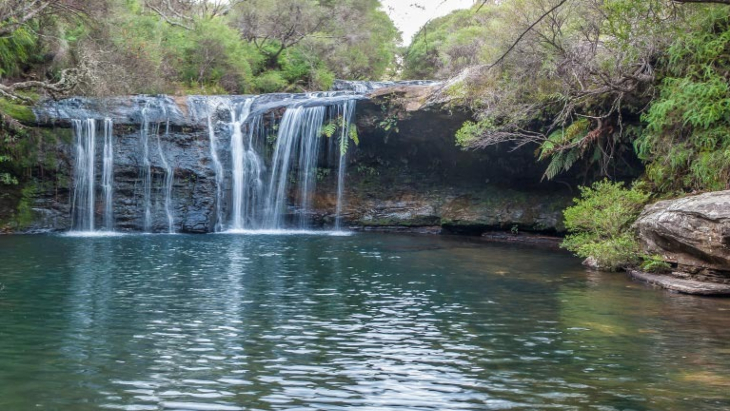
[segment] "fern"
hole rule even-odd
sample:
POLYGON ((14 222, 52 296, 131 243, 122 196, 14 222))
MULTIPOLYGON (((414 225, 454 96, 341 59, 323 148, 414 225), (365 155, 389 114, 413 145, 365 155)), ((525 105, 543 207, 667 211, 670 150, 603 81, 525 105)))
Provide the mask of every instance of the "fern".
POLYGON ((343 156, 347 154, 349 143, 349 138, 345 135, 344 131, 340 137, 340 152, 341 156, 343 156))
POLYGON ((352 125, 349 130, 349 137, 355 144, 357 147, 359 144, 359 137, 358 132, 355 126, 353 125, 352 125))
POLYGON ((337 129, 337 127, 336 123, 332 122, 329 123, 324 125, 323 125, 320 131, 320 135, 330 138, 334 135, 337 129))
POLYGON ((559 152, 552 156, 551 161, 542 177, 548 180, 551 180, 558 174, 563 170, 563 156, 564 156, 563 152, 559 152))
POLYGON ((566 128, 553 132, 539 149, 539 160, 545 160, 551 157, 551 161, 542 177, 551 180, 560 173, 568 170, 581 158, 584 151, 584 140, 588 134, 590 126, 590 122, 585 119, 579 119, 566 128))
POLYGON ((661 84, 659 96, 641 118, 646 124, 645 130, 634 146, 639 158, 648 162, 646 174, 655 189, 661 192, 700 190, 721 190, 729 187, 730 164, 725 153, 730 147, 730 87, 726 79, 730 66, 726 53, 730 46, 730 21, 726 13, 716 13, 700 27, 681 36, 669 49, 666 63, 666 76, 661 84))

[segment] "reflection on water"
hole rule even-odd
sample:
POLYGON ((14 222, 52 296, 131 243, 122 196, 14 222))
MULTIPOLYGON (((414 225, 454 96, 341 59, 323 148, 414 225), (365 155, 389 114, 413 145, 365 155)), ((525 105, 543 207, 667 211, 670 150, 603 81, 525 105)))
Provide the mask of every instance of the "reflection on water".
POLYGON ((0 410, 99 410, 479 410, 556 408, 570 410, 716 410, 730 407, 730 301, 696 298, 661 292, 627 280, 623 275, 585 272, 573 258, 554 252, 447 238, 364 235, 345 237, 290 235, 130 236, 102 238, 45 237, 0 237, 0 410))

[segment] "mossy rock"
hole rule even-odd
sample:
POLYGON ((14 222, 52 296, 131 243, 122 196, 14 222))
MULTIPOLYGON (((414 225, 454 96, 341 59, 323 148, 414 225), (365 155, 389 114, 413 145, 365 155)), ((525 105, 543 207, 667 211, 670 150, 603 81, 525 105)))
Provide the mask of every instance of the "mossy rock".
POLYGON ((0 112, 24 124, 31 124, 35 122, 36 118, 31 106, 16 102, 14 102, 4 98, 0 98, 0 112))

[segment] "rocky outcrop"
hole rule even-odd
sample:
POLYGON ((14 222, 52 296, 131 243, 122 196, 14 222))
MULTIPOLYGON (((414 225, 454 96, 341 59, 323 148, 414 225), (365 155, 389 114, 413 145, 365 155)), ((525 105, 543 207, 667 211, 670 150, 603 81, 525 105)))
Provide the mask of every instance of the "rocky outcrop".
MULTIPOLYGON (((353 229, 456 233, 476 235, 491 231, 531 232, 555 234, 563 231, 562 212, 575 194, 569 182, 541 182, 543 166, 535 163, 534 148, 527 147, 514 151, 509 147, 498 147, 477 151, 464 151, 454 145, 454 134, 471 115, 432 98, 439 84, 419 83, 377 83, 340 85, 343 91, 317 93, 317 98, 334 102, 354 98, 353 89, 364 88, 368 95, 357 95, 357 122, 360 144, 351 146, 348 159, 343 223, 353 229)), ((16 232, 63 231, 71 227, 70 216, 74 153, 70 119, 112 119, 114 123, 114 207, 115 227, 122 231, 141 231, 144 206, 141 202, 143 183, 140 126, 145 120, 158 130, 150 137, 150 157, 152 176, 152 231, 166 231, 166 219, 163 200, 164 169, 157 145, 174 171, 173 215, 177 232, 209 233, 215 225, 215 174, 208 133, 208 115, 213 118, 220 160, 225 171, 222 198, 224 211, 230 207, 231 168, 230 139, 225 128, 230 116, 228 108, 244 100, 247 96, 128 96, 101 99, 79 98, 44 102, 35 108, 37 121, 34 126, 55 137, 37 153, 40 158, 54 158, 54 164, 38 173, 32 186, 14 193, 12 201, 0 199, 0 227, 16 232)), ((334 225, 336 170, 331 160, 320 158, 312 218, 317 225, 327 227, 334 225)), ((280 117, 284 108, 294 104, 307 104, 313 95, 276 94, 258 97, 252 108, 252 113, 266 113, 266 120, 280 117)), ((289 217, 295 217, 304 210, 289 209, 289 217)))
POLYGON ((644 210, 635 224, 642 245, 647 253, 659 255, 666 261, 672 264, 673 269, 672 276, 676 278, 710 282, 730 285, 730 191, 708 193, 674 200, 661 201, 649 206, 644 210))
MULTIPOLYGON (((399 231, 477 235, 498 231, 516 233, 524 232, 558 234, 564 231, 562 212, 571 202, 571 192, 563 187, 562 192, 523 191, 484 184, 463 185, 455 184, 450 186, 435 179, 425 179, 417 184, 402 182, 396 185, 386 176, 370 176, 358 181, 357 170, 352 170, 348 177, 352 182, 347 188, 346 202, 343 207, 343 218, 350 229, 369 231, 399 231)), ((334 198, 323 190, 317 198, 318 214, 323 225, 332 217, 327 211, 332 209, 334 198)))
POLYGON ((730 295, 730 284, 725 284, 702 281, 689 279, 679 278, 675 276, 661 275, 648 273, 634 270, 628 272, 635 279, 663 288, 679 293, 686 294, 708 296, 723 296, 730 295))

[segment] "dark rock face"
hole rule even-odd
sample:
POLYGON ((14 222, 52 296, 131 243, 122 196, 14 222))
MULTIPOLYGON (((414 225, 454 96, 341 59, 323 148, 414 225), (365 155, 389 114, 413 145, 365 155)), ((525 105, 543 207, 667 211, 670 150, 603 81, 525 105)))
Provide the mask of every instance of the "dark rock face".
MULTIPOLYGON (((164 206, 164 186, 165 174, 157 144, 174 171, 174 182, 172 190, 173 206, 172 212, 176 230, 182 232, 206 233, 212 230, 214 218, 216 185, 213 167, 209 158, 207 131, 185 131, 176 130, 168 135, 162 133, 150 136, 149 144, 151 168, 151 195, 152 231, 167 231, 167 221, 164 206)), ((113 209, 116 229, 120 231, 142 231, 144 211, 143 195, 142 152, 139 128, 116 126, 114 136, 114 200, 113 209)), ((69 231, 72 227, 71 212, 73 189, 73 145, 60 143, 56 151, 59 161, 56 178, 63 184, 36 184, 31 204, 32 220, 15 230, 21 232, 69 231)), ((101 221, 102 199, 97 194, 96 213, 97 228, 101 221)), ((101 150, 96 150, 97 164, 101 162, 101 150)), ((98 166, 95 171, 99 180, 101 171, 98 166)))
POLYGON ((659 254, 667 261, 673 263, 677 267, 673 275, 678 277, 719 283, 730 284, 730 191, 708 193, 674 200, 661 201, 646 208, 635 224, 643 246, 648 253, 659 254))
MULTIPOLYGON (((370 180, 370 184, 354 183, 347 190, 346 203, 343 208, 343 218, 352 229, 373 230, 381 228, 387 230, 434 231, 457 234, 478 235, 491 231, 559 233, 565 230, 562 224, 562 211, 570 202, 569 195, 524 192, 493 187, 446 186, 436 181, 422 181, 423 188, 390 185, 387 178, 370 180)), ((331 208, 326 202, 323 209, 331 208)))
MULTIPOLYGON (((570 184, 541 182, 543 167, 535 162, 533 146, 512 152, 509 147, 465 152, 454 145, 455 131, 470 117, 468 113, 446 108, 444 102, 431 100, 435 84, 398 84, 368 84, 369 95, 357 95, 357 124, 361 145, 351 146, 348 157, 343 224, 354 229, 423 232, 443 232, 476 235, 495 230, 557 234, 563 231, 562 212, 575 194, 570 184)), ((152 129, 160 128, 148 136, 152 179, 151 199, 152 231, 167 232, 167 221, 164 206, 164 169, 157 145, 174 171, 172 211, 176 232, 211 233, 216 223, 216 180, 208 133, 207 116, 212 116, 217 138, 218 155, 224 169, 222 200, 223 220, 227 221, 231 203, 231 161, 229 133, 224 129, 230 116, 227 107, 243 100, 248 96, 196 96, 180 97, 158 96, 133 96, 104 99, 76 98, 40 104, 35 110, 39 125, 56 133, 69 133, 70 120, 79 118, 112 119, 114 123, 114 204, 115 229, 122 231, 142 231, 144 222, 142 151, 140 132, 143 108, 152 129), (170 133, 163 132, 169 120, 170 133)), ((32 214, 23 225, 13 228, 17 232, 64 231, 71 229, 70 212, 73 189, 74 142, 67 138, 39 155, 54 155, 58 160, 53 184, 40 183, 27 199, 32 214)), ((324 157, 319 166, 322 172, 310 216, 314 226, 330 227, 334 224, 336 204, 336 168, 324 157)), ((267 113, 266 118, 280 117, 285 107, 307 101, 312 95, 261 95, 252 108, 252 113, 267 113)), ((322 92, 316 96, 333 102, 353 98, 353 91, 322 92)), ((295 218, 303 210, 289 209, 287 218, 295 218)), ((101 222, 102 204, 98 197, 96 217, 101 222)), ((101 163, 101 149, 97 149, 97 164, 101 163)))
POLYGON ((370 230, 378 228, 424 230, 473 235, 494 231, 524 231, 556 234, 563 232, 562 213, 575 195, 568 183, 542 181, 543 165, 537 164, 532 146, 513 151, 509 146, 468 152, 455 146, 455 133, 471 115, 463 111, 445 108, 444 103, 432 101, 434 86, 420 87, 395 85, 388 88, 375 89, 366 100, 358 102, 357 126, 361 136, 360 145, 353 150, 348 168, 345 216, 351 227, 370 230))
MULTIPOLYGON (((167 231, 167 221, 164 206, 164 185, 165 173, 157 144, 168 162, 174 171, 174 182, 172 192, 172 212, 176 231, 182 232, 203 233, 211 231, 213 226, 216 194, 215 173, 208 154, 207 134, 201 131, 175 132, 150 136, 150 158, 152 173, 151 207, 153 227, 152 231, 167 231)), ((125 231, 142 231, 144 210, 143 197, 143 177, 140 171, 142 154, 141 150, 139 132, 136 130, 118 137, 115 149, 115 202, 114 206, 115 224, 118 229, 125 231)))

